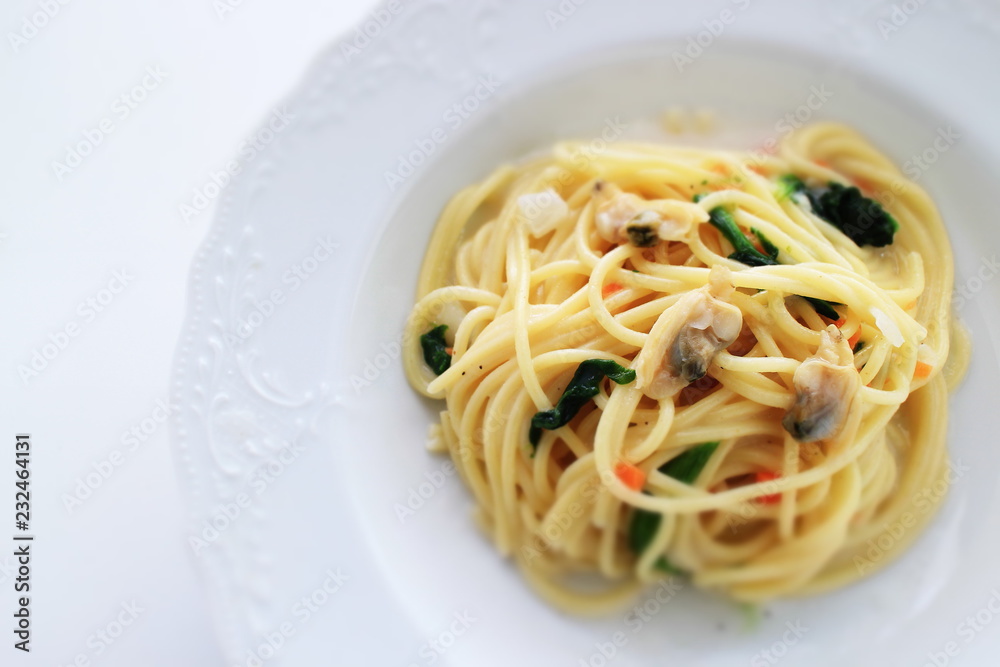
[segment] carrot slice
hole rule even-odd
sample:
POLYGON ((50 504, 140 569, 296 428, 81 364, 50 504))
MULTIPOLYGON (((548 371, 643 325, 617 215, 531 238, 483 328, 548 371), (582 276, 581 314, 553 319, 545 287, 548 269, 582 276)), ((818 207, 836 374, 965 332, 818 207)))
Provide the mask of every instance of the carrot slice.
POLYGON ((602 297, 605 298, 623 289, 623 286, 619 283, 615 282, 611 282, 604 285, 602 289, 602 297))
POLYGON ((924 378, 929 376, 933 370, 934 367, 932 365, 919 361, 917 361, 914 372, 914 378, 924 378))
POLYGON ((861 333, 860 327, 848 340, 849 345, 853 351, 854 349, 860 339, 861 333))
POLYGON ((646 475, 642 470, 635 466, 625 462, 618 462, 615 468, 615 474, 627 487, 635 491, 641 490, 645 483, 646 475))
MULTIPOLYGON (((758 483, 776 480, 782 476, 779 473, 771 471, 758 471, 755 476, 755 481, 758 483)), ((769 494, 757 497, 755 500, 759 503, 764 504, 774 504, 780 501, 781 497, 780 493, 775 494, 769 494)))
POLYGON ((869 181, 865 179, 861 178, 855 178, 854 181, 857 186, 863 193, 867 195, 875 192, 876 190, 873 184, 869 181))

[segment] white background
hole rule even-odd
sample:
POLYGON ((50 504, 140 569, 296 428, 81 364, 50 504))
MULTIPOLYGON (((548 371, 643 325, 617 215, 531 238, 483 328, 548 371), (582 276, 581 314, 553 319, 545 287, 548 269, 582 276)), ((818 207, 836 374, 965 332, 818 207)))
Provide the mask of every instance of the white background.
POLYGON ((48 1, 6 0, 0 8, 0 265, 3 363, 0 367, 0 442, 12 443, 15 432, 32 433, 32 531, 36 536, 32 574, 33 637, 30 657, 13 650, 10 619, 14 606, 9 539, 14 486, 12 444, 0 446, 0 631, 0 664, 70 665, 82 654, 93 664, 137 667, 222 665, 192 554, 183 541, 182 506, 165 423, 145 422, 156 429, 133 452, 123 445, 122 434, 152 418, 157 400, 167 400, 171 366, 184 311, 189 262, 212 220, 210 210, 185 221, 179 212, 225 163, 294 85, 314 57, 369 11, 368 0, 231 0, 232 11, 219 11, 214 0, 182 0, 155 3, 100 0, 50 2, 58 11, 34 33, 23 25, 48 1), (115 127, 78 166, 60 179, 53 165, 107 117, 115 127), (64 496, 116 450, 124 459, 86 500, 68 512, 64 496), (18 366, 29 367, 33 353, 74 323, 80 329, 37 376, 21 379, 18 366), (143 611, 108 649, 95 633, 118 617, 122 604, 134 603, 143 611), (147 68, 158 68, 166 75, 125 118, 119 98, 141 84, 147 68), (100 297, 117 270, 134 277, 93 319, 81 302, 100 297), (9 33, 34 35, 24 43, 12 44, 9 33))

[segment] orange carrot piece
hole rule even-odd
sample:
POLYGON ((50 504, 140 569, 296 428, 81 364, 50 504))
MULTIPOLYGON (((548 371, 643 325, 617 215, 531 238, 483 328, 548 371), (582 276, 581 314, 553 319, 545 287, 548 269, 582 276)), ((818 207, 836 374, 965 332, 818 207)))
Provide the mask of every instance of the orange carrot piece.
POLYGON ((611 282, 604 285, 602 289, 602 297, 605 298, 623 289, 623 286, 619 283, 615 282, 611 282))
MULTIPOLYGON (((758 483, 776 480, 782 476, 780 474, 772 471, 761 471, 756 473, 755 480, 758 483)), ((755 500, 759 503, 764 504, 774 504, 780 501, 781 497, 780 493, 770 494, 757 497, 755 500)))
POLYGON ((646 474, 642 470, 635 466, 625 462, 618 462, 615 468, 615 474, 627 487, 635 491, 639 491, 644 487, 646 474))
POLYGON ((854 181, 857 186, 863 193, 867 195, 875 192, 875 188, 871 182, 865 179, 861 178, 855 178, 854 181))
POLYGON ((860 339, 861 333, 860 327, 848 340, 849 345, 853 351, 860 339))
POLYGON ((914 372, 914 378, 924 378, 929 376, 933 370, 933 366, 929 364, 919 361, 917 361, 914 372))

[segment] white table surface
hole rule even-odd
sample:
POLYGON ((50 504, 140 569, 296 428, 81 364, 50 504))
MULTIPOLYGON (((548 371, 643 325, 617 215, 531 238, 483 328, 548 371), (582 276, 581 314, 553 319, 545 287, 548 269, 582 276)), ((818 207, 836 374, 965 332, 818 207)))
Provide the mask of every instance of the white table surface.
POLYGON ((233 11, 216 8, 225 0, 136 3, 123 0, 6 0, 0 8, 0 262, 3 364, 0 382, 0 534, 0 646, 0 665, 200 666, 224 664, 213 633, 194 560, 182 537, 182 504, 163 416, 156 403, 167 398, 171 367, 184 312, 189 264, 211 221, 210 210, 185 220, 178 209, 226 163, 299 79, 313 57, 371 10, 369 0, 227 0, 233 11), (13 650, 10 629, 14 603, 10 541, 14 486, 14 434, 32 434, 32 533, 36 535, 32 568, 32 652, 13 650), (53 163, 66 161, 67 147, 84 140, 106 118, 112 130, 69 174, 53 163), (84 501, 66 508, 81 478, 111 465, 112 471, 84 501), (23 374, 36 350, 52 357, 37 375, 23 374), (103 628, 116 635, 118 616, 131 623, 108 646, 98 633, 103 628), (52 337, 66 346, 42 350, 52 337), (135 427, 145 440, 122 436, 135 427), (53 17, 32 18, 47 5, 53 17), (138 615, 122 614, 123 605, 134 605, 138 615), (43 24, 36 32, 23 21, 43 24), (101 312, 85 304, 94 298, 101 312))

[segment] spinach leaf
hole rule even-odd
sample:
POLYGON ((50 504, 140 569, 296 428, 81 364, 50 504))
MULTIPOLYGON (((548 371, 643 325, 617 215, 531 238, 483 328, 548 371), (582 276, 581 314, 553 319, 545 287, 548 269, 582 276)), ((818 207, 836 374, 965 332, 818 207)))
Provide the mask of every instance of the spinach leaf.
POLYGON ((758 228, 751 228, 752 233, 757 237, 766 254, 772 259, 776 260, 779 252, 779 250, 758 228))
MULTIPOLYGON (((659 467, 659 471, 689 485, 694 482, 718 446, 720 442, 708 442, 695 446, 659 467)), ((628 546, 633 553, 640 555, 648 548, 659 529, 662 518, 659 513, 636 509, 633 513, 630 521, 627 538, 628 546)), ((664 557, 660 557, 655 565, 658 569, 671 574, 682 573, 664 557)))
POLYGON ((812 304, 818 314, 828 319, 836 321, 840 318, 840 314, 832 307, 835 305, 842 305, 816 298, 810 297, 802 297, 805 299, 811 304, 812 304))
POLYGON ((686 451, 658 468, 660 472, 687 484, 693 484, 704 467, 720 443, 716 441, 700 444, 686 451))
MULTIPOLYGON (((813 205, 818 214, 838 228, 859 246, 883 247, 892 243, 894 234, 899 228, 898 222, 877 202, 863 195, 856 186, 847 187, 835 182, 831 182, 827 191, 823 193, 813 205)), ((809 197, 812 202, 815 197, 809 197)))
POLYGON ((602 359, 590 359, 581 363, 556 406, 549 410, 537 412, 532 418, 529 439, 533 447, 537 447, 542 429, 551 430, 562 427, 571 421, 584 404, 599 393, 599 383, 606 376, 618 384, 627 384, 635 380, 636 374, 634 370, 624 368, 612 360, 602 359))
MULTIPOLYGON (((760 266, 777 265, 778 248, 757 229, 752 229, 767 254, 762 253, 756 249, 739 228, 730 214, 721 207, 716 207, 709 212, 711 224, 716 227, 733 246, 735 250, 728 258, 751 266, 760 266)), ((833 320, 837 320, 840 316, 834 308, 832 303, 821 299, 810 297, 803 297, 812 304, 819 314, 833 320)))
POLYGON ((826 188, 809 188, 796 176, 789 174, 779 178, 779 200, 783 191, 789 194, 803 193, 809 200, 814 213, 839 229, 859 246, 883 247, 892 243, 894 234, 899 228, 898 222, 876 201, 863 195, 857 186, 845 186, 836 182, 830 182, 826 188))
POLYGON ((728 258, 750 266, 756 266, 777 265, 778 263, 775 258, 764 254, 757 250, 738 227, 730 214, 723 207, 715 207, 709 213, 711 224, 718 229, 734 248, 734 252, 728 258))
POLYGON ((687 573, 671 563, 665 556, 660 556, 654 564, 654 568, 671 575, 685 575, 687 573))
POLYGON ((778 182, 779 187, 777 192, 776 197, 779 202, 788 198, 797 193, 805 193, 806 187, 799 177, 793 174, 786 174, 779 177, 778 182))
POLYGON ((632 515, 627 538, 628 546, 633 553, 640 555, 648 548, 659 528, 661 521, 661 517, 659 513, 647 511, 642 509, 636 509, 632 515))
POLYGON ((441 375, 450 367, 452 358, 446 349, 447 345, 444 337, 444 333, 448 327, 445 325, 439 325, 421 336, 420 341, 423 351, 424 360, 428 365, 437 375, 441 375))
MULTIPOLYGON (((630 550, 637 555, 641 555, 651 543, 660 526, 661 515, 657 513, 638 509, 633 513, 630 523, 627 539, 630 550)), ((664 556, 660 556, 654 563, 655 568, 668 574, 677 575, 685 573, 675 566, 664 556)))

